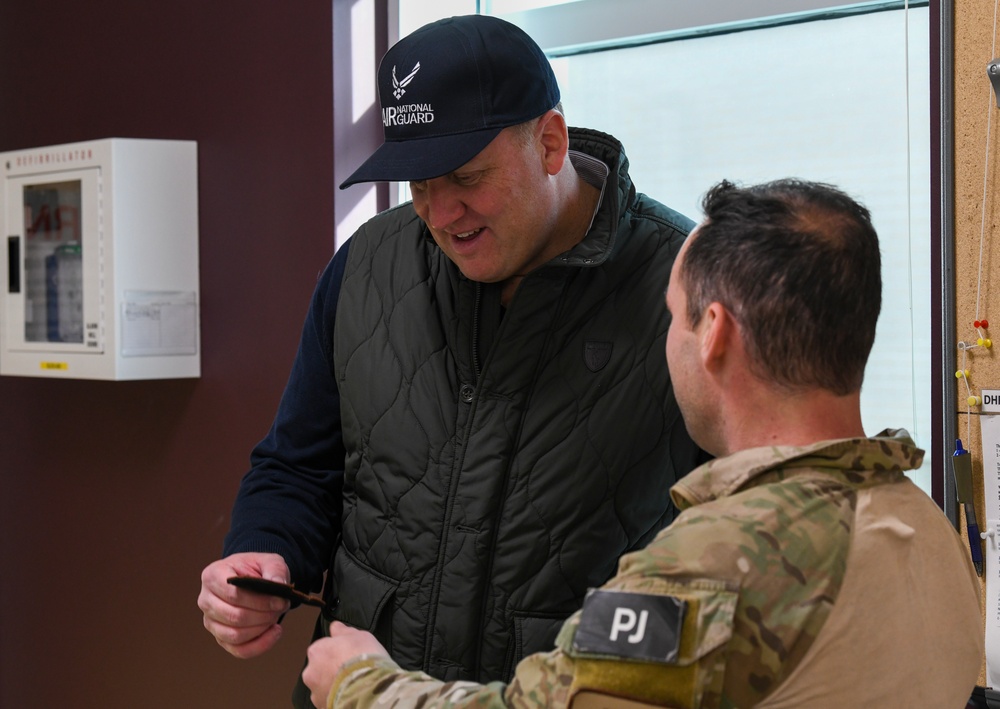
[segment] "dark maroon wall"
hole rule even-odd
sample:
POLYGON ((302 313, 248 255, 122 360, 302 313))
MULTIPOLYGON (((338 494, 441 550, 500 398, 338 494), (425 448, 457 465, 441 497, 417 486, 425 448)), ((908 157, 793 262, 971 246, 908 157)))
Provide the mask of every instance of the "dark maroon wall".
POLYGON ((176 709, 285 706, 310 631, 311 611, 293 613, 280 647, 264 658, 240 662, 222 651, 204 630, 196 603, 201 567, 218 556, 238 481, 246 469, 249 449, 266 431, 285 381, 313 283, 333 250, 332 57, 331 2, 274 2, 270 0, 175 0, 166 3, 129 0, 0 0, 0 151, 111 137, 194 139, 199 149, 200 257, 203 375, 197 380, 116 383, 0 377, 0 708, 50 707, 176 709))

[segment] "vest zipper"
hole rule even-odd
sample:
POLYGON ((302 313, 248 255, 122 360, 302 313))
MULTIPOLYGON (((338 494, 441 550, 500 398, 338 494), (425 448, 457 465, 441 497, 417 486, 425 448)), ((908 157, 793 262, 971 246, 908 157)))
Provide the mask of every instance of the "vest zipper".
POLYGON ((474 314, 472 334, 472 359, 475 381, 477 385, 481 373, 479 359, 479 326, 482 292, 482 284, 476 281, 476 290, 474 306, 474 314))

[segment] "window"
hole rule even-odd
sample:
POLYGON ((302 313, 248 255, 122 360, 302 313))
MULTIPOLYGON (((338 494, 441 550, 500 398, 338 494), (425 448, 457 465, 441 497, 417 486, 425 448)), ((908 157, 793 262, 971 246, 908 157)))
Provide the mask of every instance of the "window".
MULTIPOLYGON (((722 178, 747 183, 789 176, 834 183, 868 206, 881 239, 884 289, 882 313, 861 396, 865 430, 872 434, 886 427, 905 427, 927 453, 924 466, 911 477, 931 494, 931 320, 929 14, 927 3, 873 2, 848 5, 804 0, 715 0, 686 4, 647 0, 581 0, 565 4, 535 3, 535 8, 501 15, 526 29, 548 53, 560 83, 568 123, 607 131, 623 141, 636 188, 698 220, 703 191, 722 178)), ((474 1, 440 3, 441 11, 427 16, 429 2, 399 0, 399 37, 438 17, 478 11, 474 1)), ((407 199, 405 184, 400 186, 399 199, 407 199)))

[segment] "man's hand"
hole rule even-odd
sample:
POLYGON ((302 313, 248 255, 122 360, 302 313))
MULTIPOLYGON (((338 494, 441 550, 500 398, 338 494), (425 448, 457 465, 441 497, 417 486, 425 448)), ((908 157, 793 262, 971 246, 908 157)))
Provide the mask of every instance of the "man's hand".
POLYGON ((227 579, 234 576, 250 576, 288 583, 291 574, 281 555, 266 553, 238 553, 215 562, 203 569, 201 590, 197 604, 204 614, 204 625, 222 647, 236 657, 247 658, 258 656, 272 647, 280 638, 283 631, 277 620, 291 606, 287 600, 242 590, 228 583, 227 579))
POLYGON ((307 665, 303 671, 302 678, 311 691, 311 700, 314 706, 321 709, 327 706, 328 696, 336 676, 345 665, 360 655, 388 655, 384 647, 368 632, 355 629, 335 621, 330 627, 329 636, 316 641, 309 647, 307 655, 307 665))

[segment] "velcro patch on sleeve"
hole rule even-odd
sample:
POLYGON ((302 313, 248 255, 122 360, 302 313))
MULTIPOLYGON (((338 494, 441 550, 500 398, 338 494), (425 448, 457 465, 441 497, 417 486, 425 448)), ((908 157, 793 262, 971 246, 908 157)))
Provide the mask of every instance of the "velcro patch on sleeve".
POLYGON ((687 609, 687 601, 671 595, 647 594, 596 589, 589 592, 585 599, 573 643, 574 653, 649 661, 670 664, 676 663, 681 642, 681 631, 687 609))
POLYGON ((662 705, 638 701, 603 693, 588 691, 582 691, 575 694, 570 701, 570 709, 662 709, 662 705))

